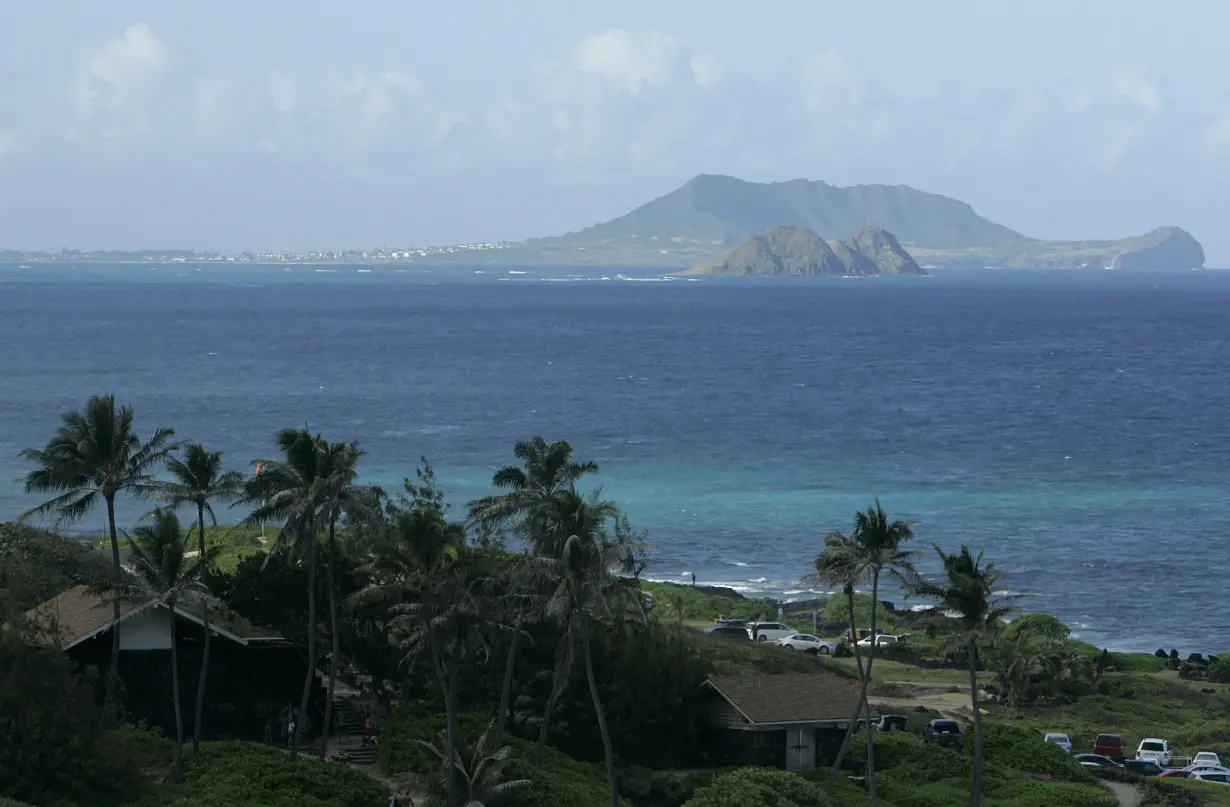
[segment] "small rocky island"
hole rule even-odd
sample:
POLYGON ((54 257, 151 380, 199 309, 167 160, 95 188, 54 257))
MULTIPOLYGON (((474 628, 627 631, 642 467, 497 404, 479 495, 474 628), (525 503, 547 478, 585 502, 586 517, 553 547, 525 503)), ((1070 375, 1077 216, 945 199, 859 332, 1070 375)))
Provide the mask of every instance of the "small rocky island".
POLYGON ((806 228, 795 226, 778 226, 762 234, 754 236, 733 249, 680 273, 684 275, 860 277, 886 275, 902 275, 923 276, 927 274, 891 234, 878 225, 870 224, 850 238, 829 242, 806 228))

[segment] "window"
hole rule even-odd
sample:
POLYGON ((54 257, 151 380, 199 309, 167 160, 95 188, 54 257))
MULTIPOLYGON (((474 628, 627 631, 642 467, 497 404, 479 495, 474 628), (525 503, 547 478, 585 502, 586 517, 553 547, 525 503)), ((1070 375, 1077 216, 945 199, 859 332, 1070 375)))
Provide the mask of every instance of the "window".
POLYGON ((1164 752, 1165 749, 1163 743, 1157 742, 1143 742, 1140 748, 1142 751, 1153 752, 1164 752))

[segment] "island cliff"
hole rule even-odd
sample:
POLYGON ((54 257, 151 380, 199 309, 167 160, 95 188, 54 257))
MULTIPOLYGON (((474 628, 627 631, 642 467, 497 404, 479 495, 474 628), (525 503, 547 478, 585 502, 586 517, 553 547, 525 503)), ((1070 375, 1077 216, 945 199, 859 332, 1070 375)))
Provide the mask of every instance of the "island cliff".
MULTIPOLYGON (((800 179, 771 183, 754 183, 727 176, 700 175, 674 190, 616 218, 562 236, 534 239, 490 253, 485 261, 529 265, 542 264, 681 267, 699 264, 779 225, 789 225, 833 238, 845 238, 870 220, 895 234, 912 257, 924 267, 1164 270, 1169 271, 1203 268, 1204 254, 1195 238, 1177 227, 1162 227, 1138 236, 1113 240, 1056 241, 1033 238, 980 216, 970 205, 955 199, 901 185, 860 185, 844 187, 800 179)), ((868 268, 854 255, 842 263, 863 266, 850 274, 868 274, 868 268)), ((468 251, 455 260, 475 261, 476 254, 468 251)), ((830 241, 833 252, 841 258, 844 250, 830 241)))
POLYGON ((901 246, 893 235, 876 224, 866 226, 849 239, 828 242, 806 228, 784 225, 775 227, 762 234, 753 236, 735 248, 680 273, 686 275, 754 276, 828 276, 925 275, 926 273, 901 246))

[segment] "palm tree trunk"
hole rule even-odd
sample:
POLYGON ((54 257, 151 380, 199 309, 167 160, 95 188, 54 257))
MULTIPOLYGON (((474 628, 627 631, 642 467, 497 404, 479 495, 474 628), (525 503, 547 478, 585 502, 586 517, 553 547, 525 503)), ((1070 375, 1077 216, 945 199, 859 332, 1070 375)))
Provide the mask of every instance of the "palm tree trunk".
POLYGON ((184 733, 181 700, 175 613, 176 598, 172 597, 168 600, 171 624, 171 655, 173 704, 176 730, 176 781, 182 780, 184 764, 184 733))
POLYGON ((977 647, 976 640, 971 638, 968 645, 971 705, 973 711, 975 742, 973 761, 970 807, 979 807, 981 799, 983 757, 984 754, 977 680, 977 647))
MULTIPOLYGON (((445 703, 446 718, 445 737, 445 776, 447 788, 447 807, 458 807, 458 791, 456 777, 456 717, 454 713, 455 699, 454 685, 448 673, 455 668, 453 660, 449 660, 448 671, 440 655, 439 641, 435 629, 428 627, 428 643, 434 667, 445 703)), ((459 652, 455 652, 454 657, 459 658, 459 652)))
POLYGON ((553 678, 552 689, 548 697, 543 714, 536 751, 536 764, 542 766, 542 756, 545 746, 551 719, 559 699, 566 688, 571 673, 572 663, 571 643, 575 640, 570 626, 566 626, 563 637, 556 651, 556 667, 553 678))
POLYGON ((328 678, 322 737, 320 751, 320 759, 325 759, 329 732, 332 728, 333 703, 337 673, 338 660, 340 653, 339 619, 335 579, 335 562, 338 555, 335 538, 336 516, 329 518, 329 551, 326 562, 328 603, 329 607, 331 642, 331 652, 328 671, 328 678))
MULTIPOLYGON (((841 745, 830 772, 825 791, 831 796, 834 792, 841 767, 848 753, 859 716, 866 710, 865 700, 860 697, 855 713, 849 722, 841 745)), ((856 638, 857 633, 854 592, 853 586, 847 586, 846 590, 850 627, 850 636, 853 641, 854 652, 861 688, 861 683, 864 677, 864 668, 859 647, 856 638)))
POLYGON ((582 617, 581 629, 584 653, 584 660, 591 697, 603 745, 611 800, 611 807, 619 807, 619 800, 618 781, 616 776, 614 754, 610 736, 603 708, 601 702, 593 665, 587 621, 582 617))
MULTIPOLYGON (((207 597, 202 597, 204 638, 201 665, 199 674, 194 713, 194 722, 192 746, 194 755, 198 755, 202 735, 203 713, 206 690, 206 684, 211 646, 211 634, 209 616, 209 603, 207 597)), ((199 526, 198 541, 198 563, 204 558, 206 550, 205 541, 204 504, 198 502, 198 522, 199 526)))
POLYGON ((503 739, 506 722, 511 706, 511 693, 513 682, 516 658, 518 653, 524 627, 524 614, 519 613, 516 620, 504 674, 499 710, 497 717, 492 748, 496 751, 503 747, 503 739))
MULTIPOLYGON (((879 567, 873 571, 871 622, 870 626, 871 634, 871 643, 868 649, 868 658, 862 685, 861 703, 867 707, 867 693, 872 674, 872 666, 878 643, 877 624, 879 567)), ((876 781, 874 751, 874 740, 872 728, 870 722, 870 710, 868 706, 865 727, 867 742, 867 779, 869 796, 872 807, 877 807, 876 781)))
POLYGON ((309 523, 306 528, 308 587, 307 656, 307 671, 303 685, 294 734, 291 740, 291 759, 296 758, 302 738, 307 717, 312 687, 315 678, 316 666, 316 544, 314 527, 309 523))
POLYGON ((112 581, 115 587, 112 600, 112 612, 114 623, 111 629, 112 643, 110 663, 105 685, 105 694, 103 715, 107 713, 109 707, 115 703, 119 680, 119 666, 121 642, 120 634, 121 606, 119 589, 122 579, 122 567, 119 550, 115 510, 115 494, 105 495, 113 567, 112 572, 112 581))

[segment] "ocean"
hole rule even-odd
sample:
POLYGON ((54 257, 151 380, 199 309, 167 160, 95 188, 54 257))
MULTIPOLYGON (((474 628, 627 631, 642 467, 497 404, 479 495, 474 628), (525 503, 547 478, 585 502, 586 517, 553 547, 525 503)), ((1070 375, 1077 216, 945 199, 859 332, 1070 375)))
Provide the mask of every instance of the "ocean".
MULTIPOLYGON (((44 445, 65 409, 80 406, 91 393, 112 392, 136 409, 139 433, 164 425, 225 455, 236 469, 271 453, 275 429, 306 424, 331 438, 361 441, 364 478, 393 488, 428 457, 459 516, 467 500, 487 492, 492 469, 511 461, 514 440, 535 435, 571 441, 578 457, 598 461, 602 472, 591 479, 650 536, 653 578, 729 586, 745 593, 804 599, 823 593, 801 583, 829 530, 850 528, 854 513, 878 496, 891 517, 914 520, 921 566, 934 570, 934 550, 967 544, 1008 573, 1004 588, 1022 595, 1021 609, 1054 612, 1086 640, 1118 650, 1206 652, 1230 649, 1230 598, 1227 594, 1230 448, 1230 271, 1161 274, 953 271, 922 279, 664 281, 649 274, 626 279, 592 270, 411 267, 172 266, 0 266, 0 521, 36 502, 21 492, 19 449, 44 445)), ((148 506, 125 501, 120 517, 131 522, 148 506)), ((76 528, 99 531, 102 512, 76 528)))

